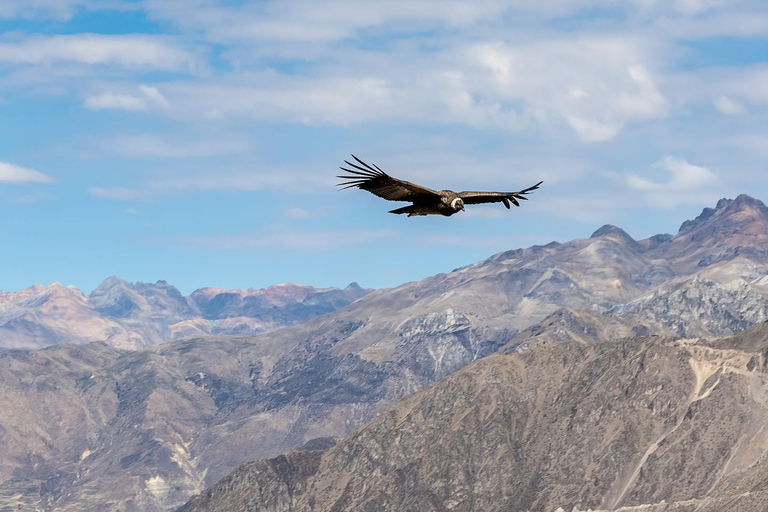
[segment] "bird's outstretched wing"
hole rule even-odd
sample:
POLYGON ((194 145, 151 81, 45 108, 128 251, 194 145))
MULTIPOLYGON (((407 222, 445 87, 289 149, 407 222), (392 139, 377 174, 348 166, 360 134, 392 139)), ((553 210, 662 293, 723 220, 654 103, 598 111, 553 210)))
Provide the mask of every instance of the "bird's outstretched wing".
POLYGON ((351 174, 336 176, 347 181, 338 184, 343 189, 355 187, 368 191, 382 198, 393 201, 413 201, 427 198, 431 196, 440 197, 437 192, 429 188, 391 177, 373 164, 373 166, 367 164, 352 154, 353 159, 360 165, 344 160, 351 169, 340 167, 341 170, 351 174))
POLYGON ((528 200, 525 195, 539 188, 543 181, 541 181, 534 186, 515 192, 485 192, 467 191, 459 192, 458 194, 465 204, 476 204, 485 203, 502 202, 508 210, 510 207, 510 202, 516 206, 520 206, 519 200, 528 200))

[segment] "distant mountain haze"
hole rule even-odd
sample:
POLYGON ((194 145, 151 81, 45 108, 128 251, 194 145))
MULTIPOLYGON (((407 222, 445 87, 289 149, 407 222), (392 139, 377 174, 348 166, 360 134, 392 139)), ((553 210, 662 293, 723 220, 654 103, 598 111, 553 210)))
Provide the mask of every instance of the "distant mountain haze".
POLYGON ((135 349, 192 335, 211 334, 251 334, 298 323, 313 317, 331 312, 369 293, 354 282, 344 289, 330 288, 320 289, 292 284, 283 284, 257 290, 226 290, 211 288, 198 289, 186 298, 174 287, 162 280, 155 283, 129 283, 115 276, 105 279, 88 297, 76 288, 55 283, 48 286, 37 285, 14 293, 0 292, 0 348, 40 348, 62 342, 86 343, 96 341, 104 341, 116 347, 135 349))
MULTIPOLYGON (((606 348, 583 350, 597 343, 638 336, 665 335, 665 339, 727 336, 768 320, 768 210, 759 200, 743 196, 721 202, 682 226, 676 235, 660 235, 636 241, 618 227, 604 226, 587 239, 503 252, 463 268, 391 289, 374 291, 328 314, 259 335, 227 336, 197 335, 131 352, 102 343, 58 345, 38 351, 12 350, 0 352, 0 399, 9 406, 0 412, 0 428, 9 448, 0 453, 0 508, 21 505, 49 510, 167 510, 181 505, 246 461, 273 458, 318 438, 342 438, 389 409, 395 402, 440 380, 476 360, 492 354, 491 361, 525 361, 526 373, 567 372, 605 352, 614 360, 619 352, 606 348), (569 358, 556 360, 561 343, 569 358)), ((248 310, 246 300, 215 292, 192 294, 183 305, 163 285, 149 290, 112 284, 91 299, 84 296, 78 304, 99 312, 100 319, 140 331, 139 311, 165 311, 170 318, 191 308, 202 320, 248 310)), ((689 350, 648 341, 648 348, 628 349, 682 358, 671 376, 668 406, 679 412, 690 391, 689 350)), ((533 472, 519 475, 530 492, 518 503, 585 503, 586 486, 550 493, 551 501, 535 501, 535 494, 555 481, 542 465, 526 469, 546 477, 537 488, 533 472)), ((504 402, 505 415, 524 409, 544 425, 544 403, 520 396, 504 402)), ((644 427, 649 440, 679 418, 669 407, 644 427)), ((370 497, 359 490, 371 481, 355 479, 342 504, 367 504, 370 497)), ((439 424, 447 431, 452 423, 467 438, 475 435, 464 426, 471 416, 480 421, 484 413, 472 410, 466 418, 439 424)), ((284 468, 282 458, 268 465, 292 483, 291 455, 284 468)), ((599 488, 625 504, 637 504, 629 491, 599 488)), ((550 398, 564 391, 563 380, 539 383, 550 398)), ((629 444, 623 452, 601 451, 619 462, 638 453, 629 444)), ((447 418, 451 407, 447 401, 426 417, 447 418)), ((264 485, 265 492, 274 493, 275 503, 289 503, 282 490, 264 485)), ((396 485, 411 486, 413 474, 404 469, 396 485)), ((520 446, 527 453, 545 453, 544 444, 520 446)), ((617 368, 617 379, 630 378, 632 367, 617 368)), ((628 396, 642 396, 650 387, 634 388, 628 396)), ((484 485, 483 474, 462 483, 484 485)), ((628 414, 639 404, 616 404, 628 414)), ((295 494, 318 500, 320 496, 297 490, 295 494)), ((316 474, 335 475, 335 465, 316 474)), ((530 376, 526 390, 540 385, 530 376)), ((611 473, 596 461, 592 469, 611 473)), ((328 489, 327 499, 344 495, 328 489)), ((419 454, 416 443, 402 446, 419 454)), ((349 452, 349 463, 355 464, 357 452, 349 452)), ((320 464, 324 455, 307 455, 320 464)), ((484 400, 461 391, 480 405, 484 400)), ((723 384, 737 373, 723 374, 723 384)), ((445 480, 425 480, 444 487, 445 480)), ((316 491, 326 484, 314 479, 316 491)), ((480 391, 487 384, 474 378, 480 391)), ((435 502, 449 508, 439 495, 435 502)), ((485 447, 475 455, 483 460, 485 447)))

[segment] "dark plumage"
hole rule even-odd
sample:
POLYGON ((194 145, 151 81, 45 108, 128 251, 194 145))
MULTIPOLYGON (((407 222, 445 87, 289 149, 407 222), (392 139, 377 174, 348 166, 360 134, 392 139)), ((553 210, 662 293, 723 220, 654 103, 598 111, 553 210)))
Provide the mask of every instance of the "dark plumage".
POLYGON ((337 185, 344 189, 354 187, 371 192, 375 195, 391 201, 407 201, 413 204, 388 212, 393 214, 424 215, 437 214, 448 216, 464 210, 464 204, 474 204, 500 202, 510 210, 510 202, 516 206, 520 206, 519 200, 528 200, 525 195, 539 188, 542 181, 531 187, 515 192, 482 192, 470 191, 456 192, 449 190, 436 191, 426 187, 391 177, 374 164, 370 166, 352 154, 357 164, 345 160, 346 164, 352 168, 339 167, 350 175, 337 176, 345 181, 337 185))

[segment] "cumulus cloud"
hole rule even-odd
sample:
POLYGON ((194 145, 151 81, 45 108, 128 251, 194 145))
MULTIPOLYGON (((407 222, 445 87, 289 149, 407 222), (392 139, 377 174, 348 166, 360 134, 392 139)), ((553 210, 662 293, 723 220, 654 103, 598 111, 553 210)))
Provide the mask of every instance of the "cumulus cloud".
POLYGON ((477 91, 507 101, 521 100, 526 104, 535 117, 546 119, 559 118, 567 122, 582 140, 589 142, 604 141, 616 137, 626 122, 659 118, 666 114, 669 105, 648 68, 650 48, 644 46, 644 42, 628 38, 578 37, 573 39, 565 39, 519 45, 500 43, 479 45, 473 48, 468 57, 479 64, 483 72, 473 74, 477 91))
POLYGON ((122 94, 111 92, 107 92, 97 95, 91 96, 85 99, 84 106, 91 110, 101 110, 110 109, 132 111, 146 111, 152 108, 166 108, 170 105, 164 95, 155 87, 139 85, 139 94, 122 94))
POLYGON ((22 167, 5 162, 0 162, 0 183, 11 183, 15 184, 26 183, 53 183, 55 180, 51 177, 38 171, 22 167))
POLYGON ((321 66, 310 76, 273 72, 243 74, 237 79, 204 83, 176 83, 163 86, 174 99, 173 114, 181 117, 200 116, 215 119, 246 117, 270 121, 343 125, 380 122, 412 122, 430 124, 458 124, 515 131, 537 124, 544 125, 561 124, 569 127, 584 141, 595 142, 613 139, 627 123, 660 118, 668 112, 668 101, 661 92, 652 71, 651 49, 640 40, 597 37, 568 37, 540 42, 514 44, 497 42, 445 48, 428 55, 415 54, 408 49, 375 56, 363 51, 351 54, 349 64, 321 66), (378 64, 374 69, 366 64, 374 57, 378 64))
POLYGON ((645 191, 658 191, 679 192, 692 191, 718 183, 718 176, 708 168, 691 164, 684 159, 668 156, 651 166, 668 174, 669 179, 665 181, 655 181, 633 174, 627 175, 627 183, 633 189, 645 191))

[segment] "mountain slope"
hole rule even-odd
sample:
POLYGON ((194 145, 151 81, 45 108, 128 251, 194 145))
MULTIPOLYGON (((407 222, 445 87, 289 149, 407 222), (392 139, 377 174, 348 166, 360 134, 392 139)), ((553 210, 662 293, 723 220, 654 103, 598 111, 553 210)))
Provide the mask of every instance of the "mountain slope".
POLYGON ((0 292, 0 348, 38 348, 45 345, 68 341, 84 343, 108 339, 115 339, 119 345, 125 338, 125 329, 116 322, 96 314, 88 303, 88 298, 74 287, 65 287, 57 282, 47 286, 36 285, 15 293, 0 292))
MULTIPOLYGON (((728 502, 753 503, 742 511, 764 510, 768 488, 768 465, 764 457, 768 436, 764 429, 768 416, 766 358, 768 351, 768 324, 717 344, 657 338, 640 338, 587 345, 576 343, 546 346, 514 355, 494 355, 474 363, 424 391, 408 397, 335 446, 321 452, 294 452, 271 460, 248 463, 182 508, 183 512, 325 510, 365 510, 474 511, 606 509, 695 500, 694 506, 728 502)), ((659 504, 658 510, 687 510, 659 504)))
MULTIPOLYGON (((342 437, 385 410, 392 403, 447 376, 471 362, 502 349, 512 351, 571 340, 588 343, 634 335, 690 333, 725 334, 757 323, 765 295, 768 260, 761 257, 766 215, 752 200, 741 196, 702 216, 676 236, 661 235, 637 242, 613 225, 601 228, 589 239, 504 252, 479 263, 390 290, 378 290, 334 312, 288 328, 253 336, 231 337, 195 337, 119 355, 113 362, 88 367, 111 401, 123 404, 101 422, 89 423, 90 455, 82 460, 71 459, 82 447, 54 446, 38 449, 49 465, 35 469, 24 461, 39 452, 17 450, 0 454, 6 469, 0 476, 0 497, 27 478, 29 493, 41 495, 58 510, 91 510, 107 502, 109 510, 161 510, 182 504, 186 495, 212 484, 244 461, 273 457, 320 437, 342 437), (709 301, 735 289, 741 300, 732 307, 714 307, 709 301), (743 309, 756 312, 741 322, 733 322, 743 309), (695 245, 690 238, 698 233, 708 234, 695 245), (743 294, 735 283, 748 283, 743 294)), ((62 371, 47 386, 26 388, 24 379, 44 379, 52 365, 66 369, 71 363, 47 363, 45 358, 67 359, 68 346, 42 350, 37 358, 19 350, 0 354, 0 382, 18 401, 14 411, 36 410, 24 401, 81 400, 72 406, 98 411, 100 406, 72 388, 79 380, 62 371), (25 364, 23 372, 13 370, 22 360, 25 364)), ((247 300, 225 300, 222 304, 196 299, 192 305, 203 315, 239 314, 247 300)), ((12 430, 56 419, 42 415, 7 422, 0 412, 0 427, 12 430)))
POLYGON ((334 288, 322 289, 290 284, 278 285, 261 290, 224 290, 208 288, 199 289, 186 298, 175 288, 164 281, 153 283, 129 283, 116 277, 106 278, 88 297, 72 286, 65 287, 57 283, 45 287, 38 285, 13 293, 0 292, 0 348, 40 348, 62 342, 86 343, 100 340, 121 348, 137 348, 194 335, 217 334, 252 334, 297 323, 338 309, 369 293, 354 283, 342 290, 334 288))

